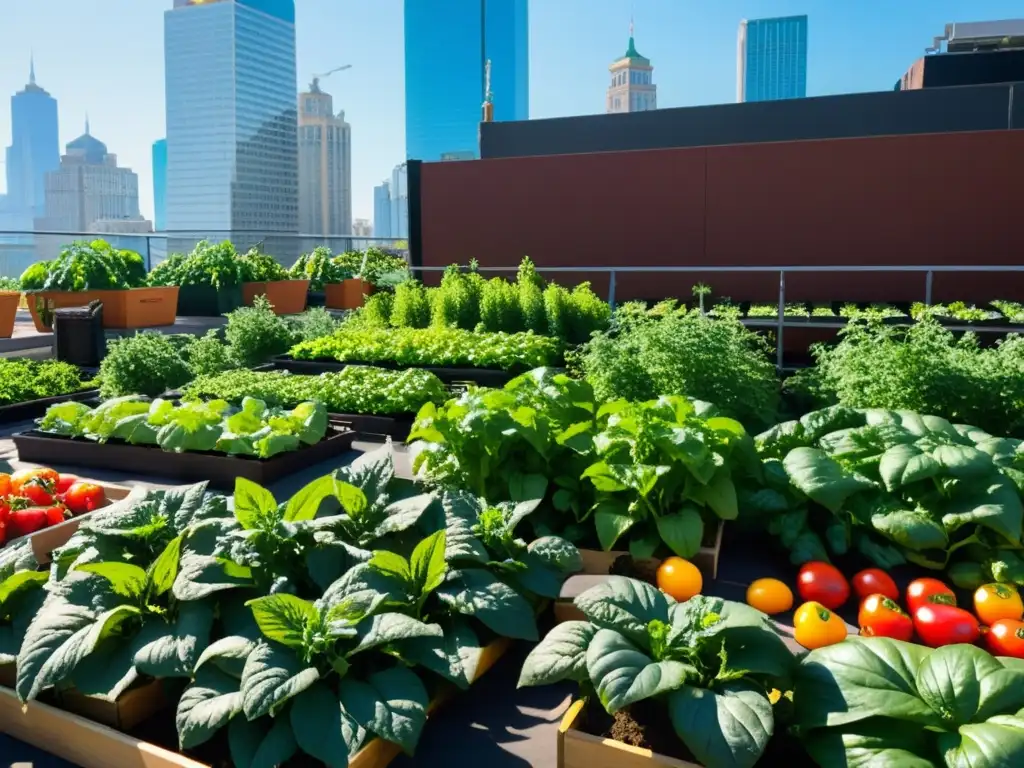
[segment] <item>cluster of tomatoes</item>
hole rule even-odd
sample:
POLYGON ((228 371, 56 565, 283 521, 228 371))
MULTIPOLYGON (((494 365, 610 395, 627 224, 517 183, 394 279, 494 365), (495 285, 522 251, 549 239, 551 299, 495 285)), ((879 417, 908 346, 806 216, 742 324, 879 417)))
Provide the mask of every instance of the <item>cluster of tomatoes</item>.
MULTIPOLYGON (((861 636, 890 638, 907 641, 915 637, 926 646, 937 647, 959 643, 975 643, 982 639, 992 654, 1024 658, 1024 603, 1015 586, 995 583, 982 586, 973 594, 974 613, 959 607, 953 590, 939 579, 921 578, 909 583, 905 595, 906 611, 900 604, 900 593, 893 579, 879 568, 862 570, 852 578, 853 590, 860 601, 858 623, 861 636)), ((798 591, 804 602, 794 614, 794 638, 804 647, 812 649, 842 641, 847 635, 846 623, 833 612, 847 602, 851 593, 850 583, 838 569, 827 563, 813 562, 802 566, 798 576, 798 591)), ((760 579, 748 588, 748 603, 768 613, 776 613, 792 608, 792 594, 786 584, 774 579, 760 579)))
POLYGON ((59 473, 51 468, 23 469, 13 474, 0 473, 0 544, 62 522, 71 516, 93 511, 105 504, 105 493, 101 486, 79 480, 77 476, 59 473))

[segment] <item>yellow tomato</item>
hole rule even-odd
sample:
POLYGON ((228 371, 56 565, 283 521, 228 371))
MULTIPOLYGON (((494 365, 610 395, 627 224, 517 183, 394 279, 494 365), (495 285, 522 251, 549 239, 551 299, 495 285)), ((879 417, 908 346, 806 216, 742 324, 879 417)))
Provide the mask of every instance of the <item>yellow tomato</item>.
POLYGON ((683 602, 700 593, 702 589, 702 576, 700 570, 690 562, 680 557, 675 556, 665 559, 658 568, 656 580, 658 588, 679 602, 683 602))
POLYGON ((838 615, 816 602, 806 602, 801 605, 794 614, 794 636, 796 641, 804 647, 812 650, 834 644, 843 641, 847 635, 847 629, 845 623, 838 615))
POLYGON ((1016 588, 1010 585, 997 583, 991 583, 978 588, 974 595, 975 612, 979 620, 986 625, 991 625, 1001 619, 1021 620, 1024 610, 1024 604, 1021 597, 1016 588))
POLYGON ((754 581, 748 588, 746 595, 746 600, 749 605, 769 615, 787 611, 792 608, 794 600, 792 591, 784 582, 773 578, 763 578, 754 581))

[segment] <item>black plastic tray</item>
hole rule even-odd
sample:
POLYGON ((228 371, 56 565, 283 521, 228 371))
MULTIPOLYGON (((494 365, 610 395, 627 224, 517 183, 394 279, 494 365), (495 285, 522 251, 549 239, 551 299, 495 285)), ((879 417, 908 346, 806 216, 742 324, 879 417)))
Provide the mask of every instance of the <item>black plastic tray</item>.
POLYGON ((318 443, 266 459, 228 455, 217 452, 169 452, 154 446, 143 446, 113 441, 102 444, 87 439, 56 436, 33 430, 18 433, 12 436, 20 461, 40 463, 46 466, 67 466, 97 468, 120 473, 166 477, 185 482, 208 480, 212 487, 225 490, 233 490, 236 477, 243 477, 265 487, 282 478, 306 469, 313 465, 344 453, 351 447, 355 433, 346 423, 331 421, 325 438, 318 443))
POLYGON ((408 365, 385 362, 365 362, 349 361, 345 362, 326 360, 298 360, 286 355, 273 358, 271 362, 277 368, 303 374, 316 375, 327 372, 338 372, 351 365, 368 366, 393 370, 420 369, 433 373, 445 384, 468 383, 489 387, 500 387, 525 371, 513 372, 490 368, 458 367, 443 367, 408 365))
POLYGON ((67 394, 10 404, 5 406, 0 406, 0 424, 7 424, 30 420, 43 416, 50 406, 69 401, 87 401, 98 397, 99 389, 89 389, 67 394))

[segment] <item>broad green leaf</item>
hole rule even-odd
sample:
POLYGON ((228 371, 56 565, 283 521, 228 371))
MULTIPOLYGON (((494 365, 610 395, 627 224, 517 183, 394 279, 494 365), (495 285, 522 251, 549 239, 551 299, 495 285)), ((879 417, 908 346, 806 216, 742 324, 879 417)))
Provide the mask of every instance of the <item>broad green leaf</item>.
POLYGON ((936 763, 924 756, 934 751, 934 737, 925 729, 910 727, 898 719, 881 717, 856 722, 847 726, 814 729, 802 736, 801 741, 816 764, 822 766, 843 765, 849 768, 935 768, 936 763))
POLYGON ((284 512, 284 520, 288 522, 296 522, 314 519, 324 499, 334 495, 335 483, 333 476, 329 475, 317 479, 307 484, 289 499, 284 512))
POLYGON ((287 761, 299 751, 288 717, 265 718, 254 721, 249 721, 242 717, 235 717, 230 721, 228 736, 231 758, 235 768, 276 768, 287 761))
POLYGON ((960 727, 958 732, 937 734, 938 747, 948 768, 966 768, 1014 766, 1021 764, 1024 759, 1024 718, 1008 716, 992 717, 988 722, 965 724, 960 727))
POLYGON ((700 494, 703 501, 718 517, 724 520, 733 520, 738 517, 739 509, 736 489, 727 468, 719 468, 709 482, 701 488, 700 494))
POLYGON ((942 523, 950 533, 966 524, 973 523, 989 528, 1015 546, 1020 542, 1021 527, 1024 522, 1024 511, 1019 494, 1011 481, 1001 474, 993 474, 992 478, 986 478, 972 482, 962 482, 956 488, 942 518, 942 523))
POLYGON ((173 588, 174 597, 181 601, 193 601, 202 599, 215 593, 250 586, 253 581, 241 574, 232 574, 227 572, 224 560, 215 556, 198 554, 187 549, 182 554, 173 588))
POLYGON ((97 644, 96 648, 83 663, 78 664, 71 676, 65 683, 73 686, 79 693, 114 703, 122 694, 139 679, 139 672, 133 664, 134 648, 125 638, 112 637, 97 644))
POLYGON ((677 661, 654 661, 620 633, 607 629, 599 629, 592 638, 586 650, 586 665, 588 674, 606 711, 611 714, 635 702, 657 696, 680 688, 690 674, 697 674, 697 670, 690 665, 677 661))
POLYGON ((243 528, 250 530, 260 527, 260 520, 277 517, 277 503, 272 493, 259 485, 242 477, 238 477, 235 484, 234 499, 234 510, 236 518, 243 528))
POLYGON ((594 510, 594 519, 599 542, 605 551, 612 550, 619 538, 633 526, 636 520, 628 511, 628 505, 623 501, 613 498, 601 500, 594 510))
POLYGON ((221 638, 208 645, 196 661, 194 669, 197 677, 200 669, 210 662, 221 671, 240 680, 245 661, 258 644, 256 639, 238 635, 231 635, 221 638))
POLYGON ((794 656, 785 643, 770 627, 738 626, 720 631, 719 635, 724 643, 729 670, 741 670, 751 674, 765 675, 778 679, 790 678, 795 665, 794 656))
POLYGON ((342 735, 342 711, 339 699, 324 683, 318 682, 295 698, 290 709, 290 718, 292 730, 298 746, 307 754, 331 768, 347 768, 349 759, 349 749, 342 735))
POLYGON ((509 583, 520 592, 526 594, 531 593, 538 596, 550 599, 555 599, 559 597, 565 575, 551 568, 544 562, 538 559, 534 554, 528 552, 520 557, 520 561, 526 566, 525 570, 518 571, 508 576, 509 583))
POLYGON ((543 474, 530 474, 515 472, 511 477, 509 483, 509 499, 514 502, 524 502, 544 498, 547 492, 548 480, 543 474))
POLYGON ((159 617, 148 617, 132 645, 135 649, 134 663, 139 672, 156 678, 191 677, 201 654, 207 647, 215 616, 213 601, 204 600, 179 603, 177 620, 172 624, 168 624, 159 617))
POLYGON ((475 535, 472 530, 475 519, 475 513, 472 521, 446 511, 445 523, 446 537, 446 546, 445 559, 450 563, 461 561, 466 561, 484 564, 491 559, 484 546, 475 535))
POLYGON ((358 620, 375 613, 390 599, 405 602, 407 589, 405 582, 394 579, 372 568, 367 563, 354 567, 329 586, 316 605, 323 612, 343 606, 346 614, 353 616, 358 620))
POLYGON ((644 560, 652 558, 662 543, 661 537, 655 525, 647 521, 646 523, 633 529, 630 538, 628 550, 634 560, 644 560))
POLYGON ((751 768, 761 757, 774 731, 774 716, 772 707, 764 692, 747 683, 736 682, 713 689, 708 689, 685 685, 671 693, 668 698, 669 713, 676 733, 702 765, 724 768, 751 768))
POLYGON ((445 559, 446 543, 445 530, 440 530, 421 540, 416 546, 409 561, 411 569, 412 579, 417 586, 417 591, 420 596, 428 594, 442 584, 448 569, 445 559))
POLYGON ((659 516, 655 518, 658 533, 663 542, 677 555, 684 558, 691 558, 699 551, 704 532, 704 524, 699 511, 691 506, 685 506, 677 513, 659 516))
POLYGON ((453 682, 462 689, 467 689, 476 676, 476 672, 482 651, 481 643, 467 620, 458 615, 444 620, 443 637, 422 637, 402 642, 400 657, 405 661, 422 666, 453 682))
POLYGON ((343 509, 353 518, 357 518, 366 510, 369 505, 369 500, 367 494, 357 486, 345 481, 336 479, 334 486, 334 494, 338 499, 343 509))
POLYGON ((242 710, 242 697, 239 687, 239 681, 211 666, 196 673, 196 679, 182 694, 179 700, 175 720, 181 749, 191 749, 206 742, 218 731, 229 723, 242 710))
POLYGON ((139 567, 128 563, 111 562, 85 564, 78 566, 77 570, 95 574, 100 576, 108 581, 114 593, 130 599, 140 598, 145 592, 148 579, 146 571, 139 567))
POLYGON ((350 677, 343 678, 339 686, 339 697, 344 708, 355 721, 365 726, 367 730, 386 740, 398 744, 408 755, 413 752, 426 721, 426 709, 429 703, 427 691, 418 676, 410 670, 402 667, 394 667, 371 675, 363 682, 350 677))
POLYGON ((151 565, 148 572, 148 578, 152 596, 162 595, 167 592, 173 587, 178 571, 181 555, 181 549, 183 540, 181 534, 170 541, 161 553, 151 565))
POLYGON ((799 421, 809 444, 817 441, 826 434, 842 429, 862 426, 865 422, 865 417, 856 410, 843 406, 831 406, 803 415, 799 421))
POLYGON ((530 543, 527 548, 529 553, 553 569, 565 575, 571 574, 582 570, 582 557, 577 547, 565 539, 559 536, 541 536, 530 543))
POLYGON ((849 497, 857 492, 874 488, 873 484, 866 478, 849 473, 837 462, 819 449, 809 448, 795 448, 785 458, 783 464, 794 486, 812 500, 833 512, 838 512, 849 497))
MULTIPOLYGON (((384 494, 395 475, 393 455, 393 450, 390 445, 386 444, 377 450, 365 453, 356 458, 351 464, 336 471, 335 476, 339 479, 357 487, 364 496, 364 500, 376 500, 384 494)), ((351 513, 353 511, 343 502, 343 506, 351 513)))
POLYGON ((358 645, 349 653, 354 653, 383 645, 421 637, 441 637, 443 633, 441 627, 436 624, 428 624, 400 613, 384 613, 363 620, 357 628, 358 645))
POLYGON ((402 582, 413 583, 413 576, 410 563, 400 555, 384 550, 379 550, 374 552, 372 557, 368 564, 370 568, 386 576, 402 582))
POLYGON ((532 606, 527 600, 488 571, 474 568, 450 573, 448 581, 435 592, 441 601, 459 613, 477 618, 493 631, 501 636, 534 641, 538 639, 537 628, 532 606))
POLYGON ((524 661, 517 687, 550 685, 565 680, 584 682, 588 677, 586 661, 588 648, 598 629, 587 621, 567 621, 557 625, 533 648, 524 661))
POLYGON ((582 477, 590 480, 598 491, 611 493, 626 490, 628 486, 621 481, 613 472, 612 468, 605 461, 600 461, 588 467, 582 474, 582 477))
POLYGON ((917 687, 922 700, 952 723, 959 724, 983 721, 993 716, 1024 709, 1024 673, 1009 669, 983 650, 971 645, 954 645, 937 648, 925 658, 917 672, 917 687))
POLYGON ((515 532, 521 522, 538 509, 543 500, 542 498, 537 498, 532 500, 517 502, 508 517, 507 523, 508 529, 515 532))
POLYGON ((311 686, 319 679, 319 673, 315 667, 304 665, 291 649, 273 643, 261 643, 248 657, 242 674, 241 687, 244 714, 250 720, 272 713, 285 702, 311 686))
POLYGON ((879 465, 879 472, 886 489, 891 492, 915 482, 937 476, 941 471, 942 467, 937 460, 914 444, 898 444, 887 449, 881 458, 879 465))
POLYGON ((4 607, 7 602, 22 592, 38 587, 46 583, 49 573, 31 570, 25 570, 12 574, 0 583, 0 616, 4 615, 4 607))
POLYGON ((318 547, 307 550, 306 559, 306 565, 309 575, 321 590, 326 590, 330 585, 356 565, 369 562, 372 557, 372 553, 338 540, 333 540, 328 542, 318 542, 318 547))
POLYGON ((384 518, 374 529, 372 533, 372 539, 379 539, 387 535, 408 530, 417 524, 422 518, 424 514, 436 501, 435 497, 431 494, 422 494, 394 501, 384 509, 384 518))
POLYGON ((647 627, 650 622, 655 620, 667 623, 669 619, 669 603, 665 595, 649 584, 619 576, 614 576, 580 594, 574 601, 575 606, 581 610, 587 619, 599 627, 615 630, 645 648, 648 637, 647 627))
POLYGON ((991 473, 994 467, 991 457, 982 451, 972 446, 954 445, 940 445, 932 451, 932 456, 942 467, 948 475, 962 479, 983 476, 991 473))
POLYGON ((267 638, 292 648, 302 648, 304 632, 308 625, 317 618, 317 611, 312 603, 290 594, 280 593, 250 600, 247 604, 252 610, 254 618, 262 633, 267 638))
POLYGON ((871 525, 878 531, 891 540, 913 551, 921 551, 931 549, 945 550, 950 542, 945 530, 923 510, 897 510, 871 515, 871 525))

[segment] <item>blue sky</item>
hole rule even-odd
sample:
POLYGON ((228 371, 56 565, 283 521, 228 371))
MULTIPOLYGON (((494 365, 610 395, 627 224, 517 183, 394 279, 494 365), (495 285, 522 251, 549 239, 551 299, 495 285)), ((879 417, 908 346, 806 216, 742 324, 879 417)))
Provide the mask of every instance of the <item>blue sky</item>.
MULTIPOLYGON (((625 51, 631 11, 635 18, 637 49, 652 61, 660 108, 734 101, 737 27, 740 19, 806 13, 810 16, 808 96, 889 89, 947 22, 1013 18, 1024 15, 1021 0, 638 0, 530 0, 531 118, 603 112, 608 63, 625 51)), ((4 100, 27 82, 29 55, 34 50, 38 82, 60 100, 61 145, 81 134, 88 111, 93 133, 139 175, 144 216, 152 217, 151 143, 164 133, 162 16, 172 0, 3 0, 0 33, 0 97, 4 100)), ((349 63, 354 67, 323 82, 353 127, 353 208, 355 217, 372 218, 372 189, 404 156, 403 45, 402 0, 296 0, 299 85, 306 86, 311 74, 349 63)), ((0 147, 10 144, 10 114, 5 102, 0 110, 0 147)), ((432 0, 443 10, 445 0, 432 0)))

